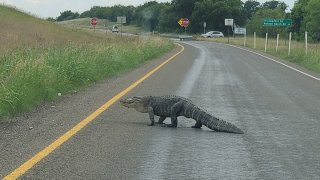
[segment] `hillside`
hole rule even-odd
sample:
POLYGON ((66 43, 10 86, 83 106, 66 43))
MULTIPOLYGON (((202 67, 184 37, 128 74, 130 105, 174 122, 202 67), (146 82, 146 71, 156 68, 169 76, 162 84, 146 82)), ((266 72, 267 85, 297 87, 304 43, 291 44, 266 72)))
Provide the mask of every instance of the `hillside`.
POLYGON ((116 36, 110 33, 108 35, 90 30, 86 30, 64 27, 58 24, 36 18, 12 8, 0 5, 0 104, 0 121, 5 117, 9 117, 31 109, 45 101, 51 100, 61 95, 72 92, 99 80, 104 79, 119 74, 127 69, 135 67, 144 62, 160 55, 168 51, 174 47, 173 43, 167 40, 156 38, 143 38, 143 40, 136 37, 124 37, 116 36))
POLYGON ((0 31, 0 37, 1 39, 0 50, 9 50, 18 46, 25 45, 31 45, 33 46, 39 44, 47 43, 54 44, 64 44, 71 41, 74 42, 91 42, 96 41, 101 39, 101 36, 94 34, 86 32, 80 31, 76 32, 71 29, 65 28, 56 24, 45 20, 39 19, 25 13, 16 10, 16 9, 0 5, 0 24, 1 22, 0 31))

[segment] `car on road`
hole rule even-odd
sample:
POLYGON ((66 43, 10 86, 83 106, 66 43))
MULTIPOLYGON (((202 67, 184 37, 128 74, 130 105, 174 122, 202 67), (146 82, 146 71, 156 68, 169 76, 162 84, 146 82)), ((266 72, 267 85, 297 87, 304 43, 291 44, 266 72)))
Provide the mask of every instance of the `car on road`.
POLYGON ((211 37, 224 37, 223 33, 219 31, 210 31, 206 33, 201 35, 201 37, 206 37, 204 38, 211 37))
POLYGON ((112 28, 112 33, 116 32, 117 34, 119 31, 119 29, 117 25, 114 25, 112 28))

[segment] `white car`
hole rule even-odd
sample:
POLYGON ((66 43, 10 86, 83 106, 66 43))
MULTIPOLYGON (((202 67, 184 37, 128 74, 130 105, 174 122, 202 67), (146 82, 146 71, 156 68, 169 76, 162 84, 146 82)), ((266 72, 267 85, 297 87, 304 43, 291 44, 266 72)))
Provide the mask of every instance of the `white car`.
POLYGON ((219 31, 210 31, 206 33, 201 35, 201 37, 224 37, 223 33, 219 31))
POLYGON ((114 25, 112 28, 112 33, 116 32, 117 34, 119 31, 119 29, 117 25, 114 25))

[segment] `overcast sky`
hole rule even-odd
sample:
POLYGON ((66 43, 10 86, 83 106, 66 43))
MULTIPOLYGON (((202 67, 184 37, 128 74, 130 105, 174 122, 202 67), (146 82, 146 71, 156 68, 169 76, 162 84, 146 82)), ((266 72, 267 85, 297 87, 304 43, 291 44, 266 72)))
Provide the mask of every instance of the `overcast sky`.
MULTIPOLYGON (((126 5, 124 6, 130 5, 137 6, 145 3, 152 0, 0 0, 0 3, 17 7, 17 8, 42 18, 52 17, 55 18, 59 16, 61 12, 68 10, 81 13, 89 9, 93 6, 112 6, 117 4, 126 5)), ((279 0, 284 2, 289 6, 289 10, 292 9, 295 0, 279 0)), ((158 2, 171 2, 171 0, 155 0, 158 2)), ((267 0, 256 0, 263 4, 267 0)), ((246 0, 241 0, 244 2, 246 0)))

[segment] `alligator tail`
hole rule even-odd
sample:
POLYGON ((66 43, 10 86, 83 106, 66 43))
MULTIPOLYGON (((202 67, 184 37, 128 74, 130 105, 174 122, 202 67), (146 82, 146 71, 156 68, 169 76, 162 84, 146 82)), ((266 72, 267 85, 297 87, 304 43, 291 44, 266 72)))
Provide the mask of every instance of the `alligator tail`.
POLYGON ((202 119, 202 124, 213 130, 217 131, 222 132, 234 133, 243 134, 244 132, 236 126, 230 123, 223 120, 217 118, 211 115, 208 116, 210 117, 206 119, 202 119))
POLYGON ((236 126, 230 123, 215 117, 212 115, 201 109, 197 107, 196 108, 194 107, 196 109, 192 109, 195 111, 191 114, 191 118, 195 119, 198 122, 200 122, 207 127, 215 131, 221 132, 234 133, 243 134, 244 132, 236 126))

